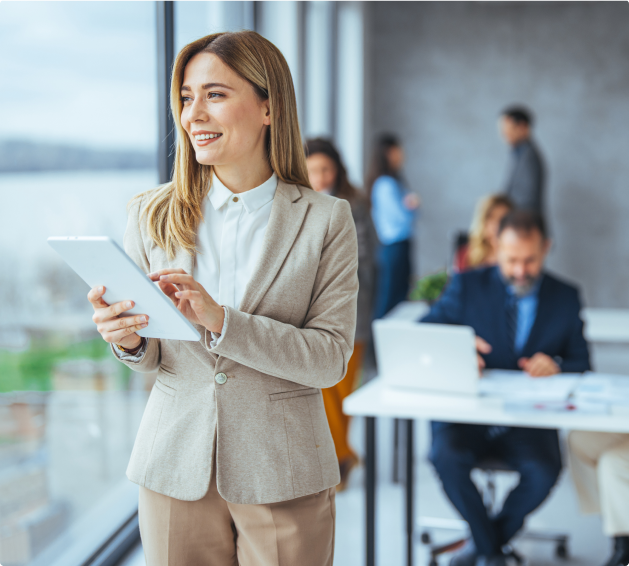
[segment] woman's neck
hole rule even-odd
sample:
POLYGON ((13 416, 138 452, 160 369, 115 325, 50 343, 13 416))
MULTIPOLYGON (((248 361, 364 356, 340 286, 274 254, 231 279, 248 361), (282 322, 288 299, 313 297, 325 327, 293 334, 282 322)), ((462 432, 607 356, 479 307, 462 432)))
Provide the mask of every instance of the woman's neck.
POLYGON ((272 176, 273 172, 266 158, 256 163, 250 163, 246 165, 237 164, 214 166, 214 172, 222 183, 233 193, 239 194, 260 186, 272 176))

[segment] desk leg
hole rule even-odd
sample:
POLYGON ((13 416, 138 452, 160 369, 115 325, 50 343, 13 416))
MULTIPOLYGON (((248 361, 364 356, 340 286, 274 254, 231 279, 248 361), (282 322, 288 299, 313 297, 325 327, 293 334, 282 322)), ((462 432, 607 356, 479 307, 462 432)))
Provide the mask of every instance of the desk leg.
POLYGON ((413 441, 414 421, 410 419, 406 421, 406 475, 405 479, 406 487, 406 523, 407 545, 407 566, 413 566, 413 547, 414 515, 414 446, 413 441))
POLYGON ((400 442, 400 435, 399 431, 402 422, 401 419, 395 418, 393 421, 394 430, 393 449, 393 462, 392 473, 393 483, 397 484, 400 483, 400 472, 399 470, 400 452, 399 446, 400 442))
POLYGON ((366 417, 366 458, 365 462, 366 466, 365 489, 366 501, 366 566, 375 566, 375 499, 376 477, 376 440, 375 423, 376 419, 373 417, 366 417))

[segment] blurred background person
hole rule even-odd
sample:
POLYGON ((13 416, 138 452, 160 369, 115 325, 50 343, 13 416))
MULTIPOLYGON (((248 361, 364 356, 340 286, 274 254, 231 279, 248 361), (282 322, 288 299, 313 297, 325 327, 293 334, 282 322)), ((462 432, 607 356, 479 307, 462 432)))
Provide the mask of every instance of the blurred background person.
POLYGON ((344 489, 351 469, 358 463, 358 458, 350 446, 348 440, 349 417, 342 412, 342 401, 357 387, 361 372, 364 352, 370 336, 375 277, 375 250, 377 246, 377 238, 370 213, 368 198, 349 182, 346 169, 337 150, 330 141, 322 138, 306 140, 305 149, 309 180, 315 191, 347 200, 350 204, 357 234, 359 263, 358 268, 359 289, 357 303, 357 321, 353 355, 350 360, 345 378, 333 387, 322 390, 324 403, 340 466, 341 482, 337 488, 338 491, 344 489))
POLYGON ((611 557, 606 561, 605 566, 626 566, 629 562, 629 434, 582 431, 571 431, 568 440, 572 475, 578 496, 581 511, 586 514, 601 514, 604 535, 613 537, 614 545, 611 557))
MULTIPOLYGON (((497 265, 455 275, 442 296, 422 322, 471 326, 475 330, 480 368, 512 370, 522 369, 532 377, 544 377, 564 372, 584 372, 591 369, 588 346, 583 335, 583 323, 580 317, 581 306, 578 289, 556 278, 543 268, 550 245, 542 217, 535 212, 519 210, 509 213, 502 219, 498 231, 497 265)), ((450 566, 473 566, 480 563, 489 566, 506 566, 506 558, 502 550, 523 526, 525 517, 545 501, 563 468, 557 430, 440 422, 432 422, 432 444, 430 457, 447 496, 470 527, 472 539, 450 562, 450 566), (519 483, 509 494, 497 515, 491 517, 469 473, 488 456, 503 461, 520 474, 519 483)))
POLYGON ((531 112, 523 106, 512 106, 507 108, 502 112, 500 120, 500 129, 503 139, 512 149, 509 170, 505 189, 505 193, 517 208, 532 210, 544 216, 544 202, 545 170, 539 150, 532 140, 531 135, 533 120, 531 112))
POLYGON ((486 196, 478 202, 475 211, 470 230, 468 243, 457 250, 455 257, 455 269, 459 272, 478 267, 495 265, 497 261, 498 239, 498 231, 500 223, 503 217, 513 210, 513 205, 509 198, 501 194, 486 196))
POLYGON ((382 134, 376 140, 367 184, 372 206, 372 216, 381 246, 378 251, 378 275, 374 313, 374 318, 381 318, 395 306, 406 299, 409 291, 411 270, 410 251, 414 219, 421 202, 417 195, 409 191, 402 181, 401 170, 404 163, 404 152, 398 138, 391 134, 382 134))

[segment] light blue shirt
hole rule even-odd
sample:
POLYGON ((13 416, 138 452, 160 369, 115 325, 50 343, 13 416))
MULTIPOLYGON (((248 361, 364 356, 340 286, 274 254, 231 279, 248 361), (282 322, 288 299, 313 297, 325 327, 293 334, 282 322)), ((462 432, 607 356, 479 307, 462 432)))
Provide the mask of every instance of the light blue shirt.
MULTIPOLYGON (((539 290, 542 278, 541 276, 535 286, 529 294, 516 299, 518 312, 515 341, 515 350, 517 354, 521 353, 528 340, 532 328, 536 318, 539 300, 539 290)), ((513 289, 507 285, 507 291, 511 296, 515 295, 513 289)))
POLYGON ((415 213, 404 206, 403 200, 408 191, 393 177, 384 175, 380 177, 374 182, 372 190, 372 216, 378 237, 382 244, 387 245, 406 240, 411 238, 415 213))

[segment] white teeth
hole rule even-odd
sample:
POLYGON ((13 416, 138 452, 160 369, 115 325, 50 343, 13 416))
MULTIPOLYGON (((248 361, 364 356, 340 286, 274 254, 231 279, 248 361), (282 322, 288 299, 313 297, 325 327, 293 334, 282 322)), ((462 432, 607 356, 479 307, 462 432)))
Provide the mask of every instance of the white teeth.
POLYGON ((218 137, 222 134, 201 134, 199 135, 195 135, 195 139, 198 141, 201 141, 209 139, 213 139, 218 137))

